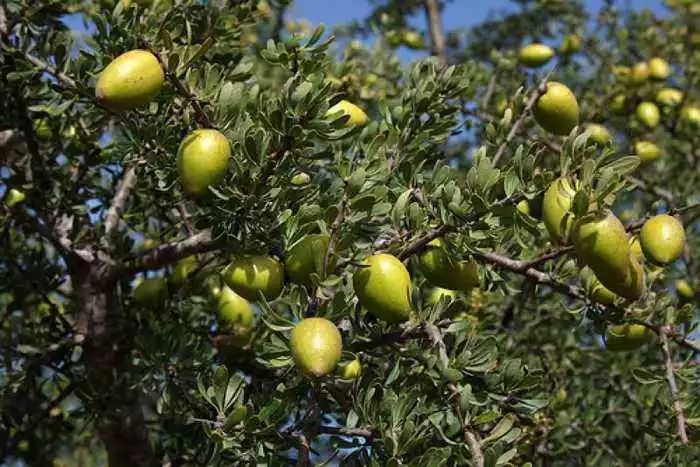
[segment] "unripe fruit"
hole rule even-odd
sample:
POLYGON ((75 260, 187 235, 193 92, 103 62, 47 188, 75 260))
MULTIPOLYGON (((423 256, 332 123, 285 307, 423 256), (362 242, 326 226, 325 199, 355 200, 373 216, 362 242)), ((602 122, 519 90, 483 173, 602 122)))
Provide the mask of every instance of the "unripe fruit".
POLYGON ((260 255, 245 255, 237 258, 222 271, 222 279, 233 291, 250 301, 258 301, 260 291, 267 300, 273 300, 279 296, 283 287, 284 269, 281 263, 274 258, 260 255))
MULTIPOLYGON (((285 259, 285 270, 289 278, 296 283, 306 285, 312 285, 311 274, 314 273, 320 276, 322 274, 324 262, 330 239, 329 235, 325 234, 313 234, 304 237, 290 248, 285 259)), ((334 265, 331 261, 333 258, 331 254, 329 261, 328 269, 333 269, 334 265)))
POLYGON ((361 376, 362 370, 362 365, 359 359, 355 357, 355 359, 347 363, 340 365, 337 372, 340 377, 344 379, 352 380, 357 379, 361 376))
POLYGON ((408 320, 411 310, 411 278, 406 268, 400 260, 390 254, 377 254, 367 257, 363 262, 363 267, 358 268, 353 277, 353 287, 361 305, 377 318, 390 323, 396 323, 408 320))
POLYGON ((629 82, 635 85, 639 85, 645 82, 649 77, 649 73, 650 73, 648 64, 645 62, 641 62, 636 64, 632 67, 631 72, 629 78, 629 82))
POLYGON ((296 174, 291 178, 290 183, 295 186, 302 186, 307 185, 311 180, 311 178, 308 173, 302 172, 296 174))
POLYGON ((25 193, 21 191, 14 188, 10 188, 7 193, 4 200, 5 205, 9 208, 11 208, 25 201, 26 197, 25 193))
POLYGON ((640 122, 646 126, 650 128, 654 128, 659 124, 660 120, 660 111, 658 107, 653 102, 645 101, 639 104, 636 109, 636 115, 640 122))
POLYGON ((534 68, 542 66, 548 62, 554 55, 554 50, 546 45, 537 43, 525 46, 520 49, 518 57, 521 64, 525 66, 534 68))
POLYGON ((680 114, 680 120, 694 127, 700 126, 700 107, 693 105, 687 105, 682 108, 680 114))
POLYGON ((405 31, 402 36, 402 42, 408 47, 414 49, 421 49, 425 46, 423 38, 419 32, 411 30, 409 31, 405 31))
POLYGON ((634 145, 634 149, 635 153, 639 158, 641 163, 643 164, 652 162, 660 158, 662 154, 661 149, 655 144, 649 141, 637 141, 634 145))
POLYGON ((522 200, 516 204, 516 208, 521 214, 526 215, 530 215, 531 210, 530 209, 530 205, 527 200, 522 200))
POLYGON ((102 105, 113 111, 127 110, 146 105, 157 96, 161 89, 164 81, 164 73, 159 61, 151 52, 143 50, 132 50, 117 57, 103 70, 97 81, 95 91, 97 101, 102 105))
POLYGON ((292 355, 297 366, 306 374, 311 376, 320 377, 330 374, 335 368, 342 355, 342 337, 335 324, 324 318, 313 317, 301 320, 292 330, 289 343, 292 355))
POLYGON ((219 183, 223 178, 227 168, 231 150, 229 140, 220 132, 213 129, 198 129, 189 134, 181 143, 178 152, 177 160, 179 177, 184 191, 187 195, 194 197, 200 197, 208 193, 208 187, 219 183))
POLYGON ((452 290, 466 290, 479 285, 478 266, 476 262, 472 261, 460 261, 451 259, 444 249, 444 241, 441 239, 436 239, 427 244, 425 251, 420 255, 420 266, 421 270, 425 276, 433 285, 452 290))
POLYGON ((579 107, 575 96, 568 87, 560 83, 551 81, 547 83, 547 90, 538 100, 534 109, 534 116, 539 125, 547 131, 557 135, 568 135, 571 131, 579 122, 579 107))
POLYGON ((602 214, 592 213, 577 219, 572 228, 572 239, 577 256, 593 271, 600 282, 614 293, 630 300, 635 300, 642 295, 644 288, 644 270, 634 253, 630 251, 629 239, 624 226, 609 210, 602 214))
POLYGON ((593 272, 589 267, 584 267, 581 274, 585 278, 586 282, 587 290, 592 300, 607 305, 612 305, 618 296, 603 285, 597 278, 593 272))
POLYGON ((647 220, 642 227, 639 235, 641 246, 644 252, 645 256, 655 263, 666 264, 673 262, 682 255, 685 245, 685 234, 683 226, 676 218, 663 213, 647 220))
POLYGON ((448 297, 448 302, 449 302, 457 298, 457 293, 453 290, 446 289, 441 287, 435 287, 431 289, 427 298, 427 304, 434 305, 440 302, 443 297, 448 297))
POLYGON ((225 285, 221 289, 217 299, 217 315, 219 326, 222 332, 227 334, 226 344, 235 347, 243 347, 248 341, 253 331, 254 325, 254 314, 249 302, 225 285))
POLYGON ((350 117, 345 124, 345 126, 364 126, 368 120, 366 113, 358 106, 345 100, 342 100, 330 108, 326 113, 327 116, 333 116, 341 111, 343 115, 347 115, 350 117))
POLYGON ((650 59, 648 65, 649 71, 649 75, 652 79, 659 80, 663 80, 667 79, 670 75, 671 71, 669 64, 663 59, 659 57, 655 57, 650 59))
POLYGON ((625 110, 626 102, 626 96, 622 94, 617 94, 619 95, 614 96, 610 103, 610 108, 613 112, 617 113, 621 113, 625 110))
POLYGON ((53 132, 49 122, 47 118, 42 118, 34 121, 34 130, 38 138, 45 141, 49 140, 53 137, 53 132))
POLYGON ((189 256, 178 261, 176 264, 170 277, 170 281, 173 285, 178 286, 182 286, 186 282, 189 275, 197 269, 198 265, 197 260, 195 256, 189 256))
POLYGON ((559 178, 552 183, 546 191, 543 199, 542 212, 543 220, 548 231, 552 239, 555 243, 563 244, 567 243, 568 234, 573 220, 573 214, 569 212, 575 195, 574 191, 566 178, 559 178))
POLYGON ((645 258, 641 244, 638 236, 631 236, 629 243, 631 252, 638 261, 639 263, 644 264, 645 258))
POLYGON ((639 324, 612 325, 606 332, 606 349, 612 351, 624 351, 635 350, 650 342, 653 336, 650 330, 644 326, 639 324))
POLYGON ((605 126, 598 124, 591 123, 586 125, 586 133, 588 133, 590 140, 602 145, 610 143, 614 140, 609 130, 605 126))
POLYGON ((133 299, 136 304, 157 307, 161 306, 168 296, 168 292, 167 283, 165 279, 159 277, 157 278, 153 278, 145 279, 136 286, 133 292, 133 299))
POLYGON ((680 279, 675 281, 675 285, 677 294, 682 298, 686 300, 691 300, 695 297, 695 292, 693 288, 689 282, 684 279, 680 279))
POLYGON ((563 38, 558 50, 559 54, 567 56, 576 53, 580 50, 582 42, 581 37, 577 34, 569 34, 563 38))
POLYGON ((660 105, 665 106, 674 107, 678 105, 682 102, 683 98, 683 93, 679 90, 672 88, 663 88, 657 92, 655 100, 660 105))

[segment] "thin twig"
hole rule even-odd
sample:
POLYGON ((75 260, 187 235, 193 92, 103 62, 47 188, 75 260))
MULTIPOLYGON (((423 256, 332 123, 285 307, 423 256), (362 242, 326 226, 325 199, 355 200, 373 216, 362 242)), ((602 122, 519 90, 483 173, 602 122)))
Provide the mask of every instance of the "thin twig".
POLYGON ((672 357, 667 335, 666 328, 662 328, 661 337, 662 348, 665 358, 666 377, 669 389, 669 393, 675 412, 678 428, 678 434, 683 444, 687 444, 688 440, 685 417, 681 401, 679 397, 672 357))
POLYGON ((118 224, 126 202, 133 187, 136 183, 136 166, 132 165, 126 170, 116 189, 115 194, 111 202, 105 218, 105 239, 109 237, 118 224))

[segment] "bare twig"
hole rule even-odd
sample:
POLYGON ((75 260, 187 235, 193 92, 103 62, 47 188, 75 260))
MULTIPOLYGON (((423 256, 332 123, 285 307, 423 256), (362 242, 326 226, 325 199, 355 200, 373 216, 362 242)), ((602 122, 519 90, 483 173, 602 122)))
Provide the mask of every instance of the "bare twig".
POLYGON ((424 249, 427 244, 431 242, 431 241, 444 235, 451 229, 447 224, 442 224, 442 225, 429 231, 412 243, 408 245, 397 255, 400 260, 404 260, 416 253, 418 253, 424 249))
POLYGON ((131 191, 136 182, 136 167, 135 165, 128 168, 125 172, 117 187, 116 191, 106 215, 105 222, 105 238, 109 237, 114 229, 117 227, 123 209, 131 191))
POLYGON ((371 428, 351 428, 339 426, 338 427, 330 426, 319 426, 319 433, 341 436, 346 436, 351 437, 355 436, 367 438, 371 438, 375 435, 376 431, 371 428))
POLYGON ((48 74, 55 78, 63 87, 77 92, 79 88, 75 80, 66 74, 57 70, 57 69, 46 63, 40 59, 29 54, 16 50, 14 51, 21 56, 21 57, 36 67, 40 71, 48 74))
POLYGON ((425 0, 424 5, 427 19, 429 32, 431 39, 432 54, 436 56, 441 66, 445 66, 447 63, 447 59, 445 45, 445 37, 441 14, 441 7, 438 0, 425 0))
POLYGON ((299 456, 297 462, 297 466, 303 467, 307 467, 311 466, 310 457, 310 445, 304 433, 300 433, 296 436, 299 442, 299 456))
POLYGON ((665 326, 660 333, 662 348, 665 358, 666 377, 669 389, 669 393, 675 412, 678 428, 678 434, 683 444, 688 444, 688 439, 685 418, 683 408, 679 397, 672 357, 667 334, 665 326))

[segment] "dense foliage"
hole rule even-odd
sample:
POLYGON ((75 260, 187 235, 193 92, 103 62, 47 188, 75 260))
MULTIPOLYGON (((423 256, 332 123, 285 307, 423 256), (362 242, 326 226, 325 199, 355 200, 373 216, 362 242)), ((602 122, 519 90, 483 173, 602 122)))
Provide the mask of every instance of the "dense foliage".
MULTIPOLYGON (((0 3, 0 173, 4 195, 0 236, 0 445, 6 465, 305 465, 326 462, 355 465, 697 465, 700 453, 699 341, 694 340, 700 279, 699 139, 700 9, 694 1, 668 1, 662 17, 609 0, 600 11, 589 11, 581 1, 519 0, 516 13, 495 14, 472 28, 444 32, 440 16, 446 4, 437 0, 374 1, 370 17, 330 32, 285 18, 288 1, 106 0, 8 0, 0 3), (573 192, 563 224, 610 207, 634 235, 649 217, 667 211, 683 223, 686 239, 681 258, 662 266, 646 259, 644 294, 634 301, 597 299, 596 265, 562 239, 556 242, 542 221, 543 194, 560 176, 570 180, 573 192), (119 55, 135 48, 152 52, 165 75, 145 104, 123 111, 94 88, 101 71, 119 55), (404 262, 410 275, 410 319, 399 323, 403 308, 385 316, 358 304, 359 274, 374 253, 390 253, 404 262), (226 171, 201 195, 183 191, 181 142, 193 129, 217 128, 231 144, 226 171), (576 94, 581 124, 562 137, 543 130, 532 115, 549 81, 562 82, 576 94), (308 354, 290 347, 291 330, 304 317, 323 317, 335 324, 343 341, 338 372, 332 372, 340 350, 334 336, 325 352, 308 354), (221 274, 232 289, 254 268, 236 272, 243 259, 273 270, 283 263, 288 268, 281 295, 269 284, 245 297, 222 295, 221 274), (476 269, 479 277, 455 293, 437 289, 429 260, 476 269), (615 352, 606 328, 635 323, 644 335, 628 352, 615 352), (342 99, 365 109, 350 118, 328 109, 342 99), (291 266, 307 249, 289 250, 311 234, 309 265, 291 266), (523 59, 521 46, 548 43, 556 55, 539 48, 523 59), (66 24, 67 17, 84 21, 85 34, 77 35, 66 24), (658 102, 658 123, 639 103, 658 102), (602 124, 610 134, 594 133, 590 123, 602 124), (411 28, 425 18, 426 32, 411 28), (327 365, 314 365, 322 353, 327 365)), ((327 324, 316 322, 293 339, 298 346, 327 324)), ((402 275, 380 286, 392 303, 402 275)))

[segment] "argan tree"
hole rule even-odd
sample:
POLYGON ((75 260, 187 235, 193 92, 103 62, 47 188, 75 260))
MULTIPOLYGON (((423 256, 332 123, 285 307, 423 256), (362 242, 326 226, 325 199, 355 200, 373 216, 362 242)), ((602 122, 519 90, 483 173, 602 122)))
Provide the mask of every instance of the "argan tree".
POLYGON ((580 1, 517 0, 517 12, 496 14, 474 28, 445 31, 441 20, 448 2, 436 0, 374 1, 370 17, 331 32, 289 20, 287 1, 162 0, 3 0, 0 4, 0 167, 2 195, 0 242, 0 449, 7 465, 308 465, 326 462, 347 465, 695 465, 700 457, 699 341, 694 338, 700 280, 700 138, 700 7, 691 0, 668 1, 660 16, 611 0, 594 12, 580 1), (67 16, 84 24, 80 35, 66 25, 67 16))

